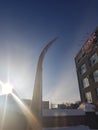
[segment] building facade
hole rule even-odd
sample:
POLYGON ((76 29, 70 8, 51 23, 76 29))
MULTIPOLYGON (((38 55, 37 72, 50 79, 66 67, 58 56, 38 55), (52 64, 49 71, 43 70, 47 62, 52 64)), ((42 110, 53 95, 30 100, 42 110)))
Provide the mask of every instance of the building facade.
POLYGON ((75 58, 76 68, 78 80, 80 93, 81 100, 82 102, 86 101, 90 103, 94 103, 98 102, 98 28, 96 28, 96 29, 87 40, 82 47, 78 53, 75 58))

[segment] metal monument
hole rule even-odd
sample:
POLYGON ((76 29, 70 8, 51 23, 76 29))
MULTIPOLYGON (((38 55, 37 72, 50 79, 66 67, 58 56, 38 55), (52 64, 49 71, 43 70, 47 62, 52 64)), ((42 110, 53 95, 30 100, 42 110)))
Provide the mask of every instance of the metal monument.
MULTIPOLYGON (((40 125, 41 127, 42 122, 41 124, 42 118, 42 68, 43 60, 45 56, 45 55, 50 47, 57 39, 56 37, 55 39, 54 39, 47 44, 42 51, 39 57, 38 61, 36 74, 35 78, 35 82, 34 87, 32 101, 31 108, 32 112, 36 118, 40 125)), ((41 130, 41 129, 42 128, 38 129, 41 130)))

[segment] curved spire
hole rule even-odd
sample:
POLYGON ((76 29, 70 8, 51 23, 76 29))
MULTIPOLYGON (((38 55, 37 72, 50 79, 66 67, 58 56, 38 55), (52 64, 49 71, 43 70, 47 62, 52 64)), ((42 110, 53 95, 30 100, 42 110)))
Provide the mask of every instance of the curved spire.
POLYGON ((40 67, 42 67, 42 63, 45 56, 45 55, 52 44, 56 41, 58 37, 55 38, 48 43, 44 48, 41 53, 39 57, 38 64, 37 68, 38 67, 40 63, 40 67))
POLYGON ((57 39, 57 37, 52 40, 45 46, 40 55, 38 61, 36 74, 34 87, 32 100, 31 109, 33 113, 39 122, 41 123, 42 113, 42 66, 43 60, 45 56, 45 55, 50 47, 57 39))

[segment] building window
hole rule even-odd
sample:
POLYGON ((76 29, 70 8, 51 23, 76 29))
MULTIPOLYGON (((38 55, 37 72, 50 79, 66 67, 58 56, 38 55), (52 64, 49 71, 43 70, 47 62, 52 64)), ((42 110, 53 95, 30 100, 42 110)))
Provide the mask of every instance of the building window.
POLYGON ((98 100, 98 88, 96 88, 96 94, 98 100))
POLYGON ((91 92, 87 92, 86 95, 85 95, 88 103, 92 103, 92 97, 91 92))
POLYGON ((88 87, 89 85, 89 81, 87 77, 83 79, 83 84, 84 88, 88 87))
POLYGON ((98 63, 98 57, 97 53, 95 53, 91 56, 90 61, 91 66, 92 66, 97 63, 98 63))
POLYGON ((97 70, 93 72, 93 77, 95 82, 98 82, 98 70, 97 70))
POLYGON ((80 69, 82 75, 83 74, 85 73, 87 69, 86 68, 86 64, 83 64, 80 69))

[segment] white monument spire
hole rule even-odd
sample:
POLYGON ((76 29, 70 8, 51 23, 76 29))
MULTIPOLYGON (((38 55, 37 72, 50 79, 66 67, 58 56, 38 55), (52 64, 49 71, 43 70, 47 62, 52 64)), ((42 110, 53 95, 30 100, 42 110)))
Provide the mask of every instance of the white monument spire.
POLYGON ((42 66, 43 60, 45 56, 45 55, 49 48, 57 39, 56 37, 55 39, 54 39, 48 43, 42 51, 39 57, 38 61, 36 74, 34 87, 33 94, 32 102, 31 107, 32 112, 36 118, 39 122, 41 125, 42 113, 42 66))

